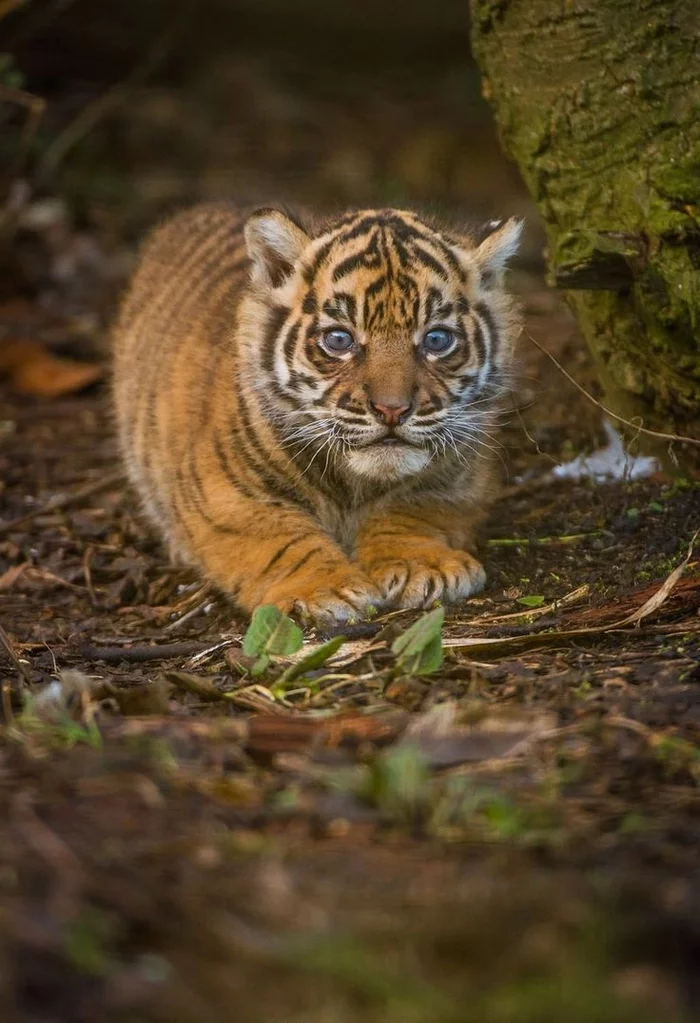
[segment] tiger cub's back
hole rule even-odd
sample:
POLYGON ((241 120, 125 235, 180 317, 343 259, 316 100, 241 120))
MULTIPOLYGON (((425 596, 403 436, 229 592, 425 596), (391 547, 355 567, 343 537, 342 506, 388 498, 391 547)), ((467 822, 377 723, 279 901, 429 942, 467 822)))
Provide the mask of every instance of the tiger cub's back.
POLYGON ((119 443, 131 479, 141 495, 147 512, 172 539, 172 510, 168 502, 172 481, 193 430, 192 416, 201 417, 203 408, 216 402, 217 366, 223 354, 232 359, 231 343, 237 303, 248 265, 242 228, 246 218, 235 207, 222 203, 212 203, 185 210, 154 231, 142 247, 137 268, 123 301, 114 336, 114 397, 119 443))

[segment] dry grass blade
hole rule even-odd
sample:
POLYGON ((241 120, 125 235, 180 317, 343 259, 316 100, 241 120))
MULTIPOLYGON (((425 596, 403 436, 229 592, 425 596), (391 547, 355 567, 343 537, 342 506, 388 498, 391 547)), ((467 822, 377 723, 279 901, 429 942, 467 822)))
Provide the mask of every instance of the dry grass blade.
POLYGON ((493 616, 483 615, 471 620, 470 625, 495 625, 528 621, 556 611, 564 607, 574 604, 589 593, 590 587, 584 584, 558 599, 540 607, 527 609, 503 615, 493 616))
POLYGON ((661 587, 637 610, 633 612, 619 623, 620 625, 627 624, 638 624, 645 618, 652 614, 664 603, 684 572, 691 559, 696 541, 700 530, 697 530, 691 540, 685 558, 669 575, 661 587))
POLYGON ((240 635, 235 635, 217 641, 212 643, 192 654, 188 662, 189 667, 198 667, 214 658, 218 654, 237 644, 244 638, 240 635))
POLYGON ((582 540, 601 536, 601 530, 596 531, 565 535, 530 538, 511 537, 493 538, 486 540, 487 546, 500 547, 509 547, 551 545, 556 546, 560 545, 564 546, 578 542, 582 540))

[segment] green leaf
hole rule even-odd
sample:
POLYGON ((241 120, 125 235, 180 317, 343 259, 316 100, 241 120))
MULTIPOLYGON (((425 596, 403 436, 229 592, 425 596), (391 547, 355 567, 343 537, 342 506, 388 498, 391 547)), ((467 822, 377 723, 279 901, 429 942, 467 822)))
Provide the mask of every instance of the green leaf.
POLYGON ((443 660, 441 633, 445 613, 443 607, 438 607, 418 620, 396 639, 391 648, 396 657, 399 667, 410 674, 429 674, 439 669, 443 660))
POLYGON ((360 789, 360 795, 372 804, 394 816, 409 817, 414 814, 419 807, 426 802, 429 794, 428 786, 431 774, 427 760, 418 748, 408 743, 400 744, 380 753, 371 764, 360 789))
POLYGON ((277 681, 275 688, 279 686, 283 687, 288 683, 308 672, 322 667, 325 663, 339 648, 347 639, 343 636, 337 636, 310 650, 303 658, 291 665, 285 670, 277 681))
POLYGON ((254 663, 251 668, 251 673, 254 677, 258 677, 266 672, 271 660, 269 656, 264 654, 259 657, 254 663))
POLYGON ((545 601, 545 597, 541 595, 532 595, 530 596, 525 596, 517 599, 517 602, 522 605, 529 608, 537 608, 542 606, 545 601))
POLYGON ((253 675, 262 674, 268 666, 272 656, 283 656, 297 652, 303 645, 303 631, 274 605, 264 605, 255 610, 243 641, 242 650, 245 655, 258 658, 252 670, 253 675))

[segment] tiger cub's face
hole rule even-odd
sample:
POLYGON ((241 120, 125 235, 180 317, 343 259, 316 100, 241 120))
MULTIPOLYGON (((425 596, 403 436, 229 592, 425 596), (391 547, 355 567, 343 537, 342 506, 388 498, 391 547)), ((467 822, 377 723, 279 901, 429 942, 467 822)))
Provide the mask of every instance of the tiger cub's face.
POLYGON ((511 304, 503 289, 503 270, 519 241, 521 224, 514 220, 490 225, 481 243, 446 236, 408 212, 392 210, 364 211, 338 220, 317 237, 311 237, 282 213, 266 209, 253 215, 246 224, 246 241, 253 268, 253 289, 262 318, 261 381, 265 407, 302 458, 309 461, 324 450, 341 470, 368 478, 396 480, 419 472, 448 451, 480 450, 493 423, 494 402, 503 390, 512 355, 514 325, 511 304))

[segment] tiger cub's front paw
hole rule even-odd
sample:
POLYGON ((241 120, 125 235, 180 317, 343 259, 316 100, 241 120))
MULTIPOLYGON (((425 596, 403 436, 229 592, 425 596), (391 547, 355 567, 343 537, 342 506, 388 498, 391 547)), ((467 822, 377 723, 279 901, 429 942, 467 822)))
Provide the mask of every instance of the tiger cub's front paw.
POLYGON ((271 590, 262 603, 273 603, 286 613, 294 614, 304 620, 310 620, 324 627, 359 620, 384 603, 381 592, 368 576, 358 571, 337 571, 320 578, 306 579, 279 591, 271 590))
POLYGON ((437 601, 456 602, 472 595, 482 589, 486 578, 484 570, 479 561, 467 552, 455 550, 437 544, 428 546, 419 554, 404 558, 383 558, 364 565, 367 573, 382 593, 383 601, 393 607, 404 608, 428 608, 437 601))

